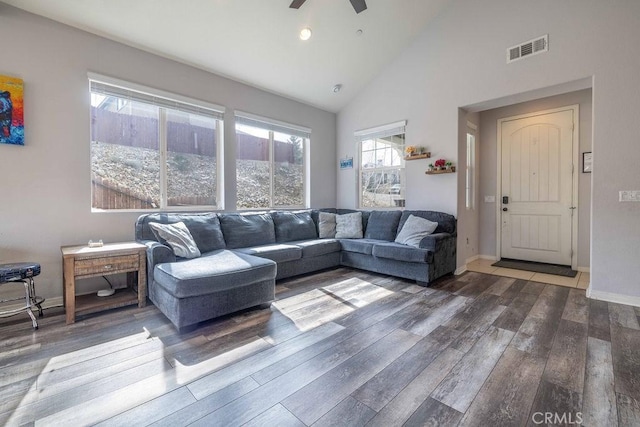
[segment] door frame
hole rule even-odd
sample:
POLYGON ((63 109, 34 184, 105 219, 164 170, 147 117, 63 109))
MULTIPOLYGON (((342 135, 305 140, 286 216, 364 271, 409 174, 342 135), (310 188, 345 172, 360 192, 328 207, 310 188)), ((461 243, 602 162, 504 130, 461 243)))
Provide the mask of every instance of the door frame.
POLYGON ((579 174, 580 170, 579 165, 579 104, 569 105, 569 106, 545 110, 497 119, 497 165, 496 186, 497 184, 495 209, 496 215, 496 260, 501 260, 502 214, 501 208, 502 190, 502 123, 504 122, 560 112, 569 110, 573 112, 573 118, 572 177, 572 206, 575 207, 572 218, 571 259, 571 268, 575 270, 577 268, 578 250, 578 214, 579 174))

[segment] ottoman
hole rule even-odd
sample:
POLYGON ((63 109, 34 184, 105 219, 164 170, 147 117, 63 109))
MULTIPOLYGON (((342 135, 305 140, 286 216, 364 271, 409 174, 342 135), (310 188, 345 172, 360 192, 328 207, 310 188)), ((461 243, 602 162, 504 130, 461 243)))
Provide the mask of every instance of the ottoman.
POLYGON ((153 272, 154 285, 149 291, 149 298, 160 310, 179 330, 187 326, 246 308, 273 301, 275 296, 276 263, 271 260, 233 251, 221 249, 207 253, 200 257, 177 262, 157 264, 153 272))

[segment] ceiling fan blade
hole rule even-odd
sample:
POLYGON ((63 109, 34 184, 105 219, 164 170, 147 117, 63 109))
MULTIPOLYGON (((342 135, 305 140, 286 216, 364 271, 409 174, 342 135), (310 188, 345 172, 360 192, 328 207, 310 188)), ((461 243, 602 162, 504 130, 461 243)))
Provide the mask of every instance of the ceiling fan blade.
POLYGON ((365 0, 350 0, 350 2, 355 10, 358 14, 363 11, 367 9, 367 6, 365 0))
POLYGON ((298 9, 304 4, 306 0, 293 0, 289 7, 291 8, 298 9))

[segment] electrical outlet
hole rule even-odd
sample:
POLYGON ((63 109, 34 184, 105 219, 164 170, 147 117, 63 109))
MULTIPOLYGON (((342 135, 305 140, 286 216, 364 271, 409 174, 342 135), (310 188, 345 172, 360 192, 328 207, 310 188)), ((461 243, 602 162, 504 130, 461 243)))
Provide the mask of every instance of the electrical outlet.
POLYGON ((640 191, 638 190, 626 190, 624 191, 619 191, 619 201, 622 202, 640 202, 640 191))
POLYGON ((485 196, 484 198, 484 202, 487 203, 495 203, 495 196, 485 196))

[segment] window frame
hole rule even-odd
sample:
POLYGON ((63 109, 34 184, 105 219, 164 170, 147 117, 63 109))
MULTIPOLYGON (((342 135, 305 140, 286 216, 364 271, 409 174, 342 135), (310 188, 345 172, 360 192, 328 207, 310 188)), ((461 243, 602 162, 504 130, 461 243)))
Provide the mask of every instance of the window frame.
MULTIPOLYGON (((269 174, 269 198, 270 202, 268 207, 240 208, 237 210, 248 211, 262 211, 266 209, 282 210, 297 209, 310 209, 310 203, 309 179, 310 173, 310 159, 309 155, 312 133, 312 129, 310 128, 277 120, 238 110, 234 110, 234 131, 236 134, 236 145, 237 141, 238 124, 263 130, 268 132, 269 174), (275 133, 281 133, 302 138, 302 166, 303 170, 302 175, 303 201, 303 205, 274 205, 274 172, 275 158, 274 154, 275 150, 275 133)), ((237 165, 238 159, 236 154, 236 181, 237 179, 237 165)), ((236 207, 238 203, 237 192, 236 192, 236 207)))
MULTIPOLYGON (((176 212, 183 212, 209 210, 224 210, 224 119, 225 107, 219 105, 150 87, 90 72, 88 73, 89 95, 104 93, 124 100, 144 103, 158 108, 158 141, 160 206, 156 208, 134 208, 102 209, 93 207, 93 193, 90 194, 90 205, 92 213, 98 213, 139 212, 146 213, 171 211, 176 212), (216 205, 198 205, 178 206, 168 205, 168 160, 169 152, 168 148, 167 129, 168 120, 167 115, 168 110, 178 111, 210 118, 216 119, 216 192, 215 197, 216 205)), ((90 127, 94 125, 90 119, 90 127)), ((90 153, 90 164, 92 158, 90 153)))
POLYGON ((476 138, 477 127, 475 128, 469 125, 468 123, 466 147, 466 156, 465 179, 465 206, 466 210, 473 211, 476 204, 475 200, 476 186, 475 178, 476 162, 476 138))
POLYGON ((389 210, 403 208, 406 204, 406 163, 404 159, 404 150, 406 147, 406 127, 407 121, 405 120, 388 124, 356 131, 354 135, 357 145, 358 158, 357 183, 357 197, 358 209, 379 210, 389 210), (403 200, 402 206, 363 206, 362 187, 363 184, 362 179, 363 171, 377 170, 383 172, 387 170, 396 170, 400 168, 401 183, 400 181, 401 188, 398 200, 403 200), (400 135, 404 135, 404 144, 396 144, 399 149, 400 166, 385 166, 370 168, 364 168, 363 159, 363 141, 374 140, 376 145, 379 144, 377 140, 386 137, 400 135))

